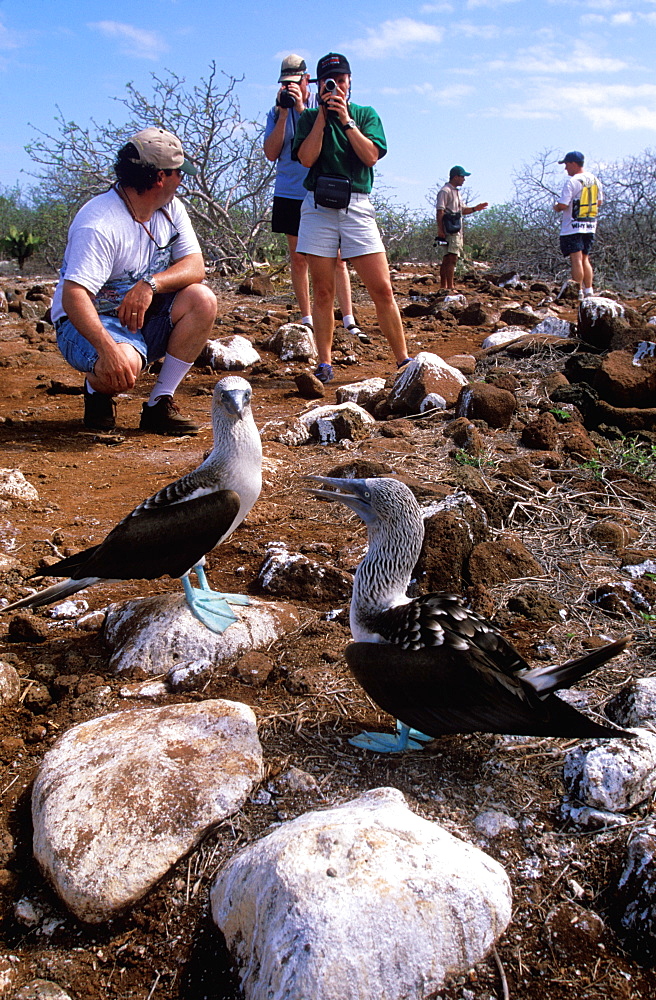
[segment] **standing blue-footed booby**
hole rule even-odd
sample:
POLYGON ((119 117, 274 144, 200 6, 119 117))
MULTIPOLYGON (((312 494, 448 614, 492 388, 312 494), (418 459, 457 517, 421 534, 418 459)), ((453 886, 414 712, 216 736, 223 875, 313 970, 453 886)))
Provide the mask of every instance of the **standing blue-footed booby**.
POLYGON ((355 572, 349 624, 355 641, 346 648, 346 660, 354 676, 376 704, 401 722, 397 734, 364 733, 350 741, 354 745, 384 753, 420 748, 421 742, 446 733, 490 732, 503 734, 578 737, 633 736, 625 731, 589 719, 552 693, 571 684, 624 649, 629 639, 621 639, 564 664, 533 669, 491 623, 468 609, 457 595, 439 592, 410 599, 406 594, 422 545, 424 533, 422 513, 409 487, 393 479, 345 479, 310 476, 325 488, 310 490, 315 496, 345 504, 367 524, 369 550, 355 572))
POLYGON ((0 609, 4 612, 24 607, 34 608, 54 603, 95 583, 132 579, 154 579, 164 575, 181 578, 191 612, 212 631, 223 632, 236 618, 228 604, 247 605, 250 600, 246 596, 216 593, 210 589, 204 571, 205 554, 228 537, 246 516, 260 494, 262 446, 250 405, 252 391, 248 382, 237 376, 228 376, 217 382, 212 399, 213 449, 199 467, 166 486, 140 504, 111 531, 102 543, 64 559, 33 576, 67 576, 65 580, 0 609), (188 576, 193 568, 201 588, 193 588, 188 576))

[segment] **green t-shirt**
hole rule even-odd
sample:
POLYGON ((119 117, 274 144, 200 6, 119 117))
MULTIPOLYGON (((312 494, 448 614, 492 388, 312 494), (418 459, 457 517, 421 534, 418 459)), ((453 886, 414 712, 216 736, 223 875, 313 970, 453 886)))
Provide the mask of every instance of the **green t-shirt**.
MULTIPOLYGON (((374 169, 363 164, 352 148, 347 135, 337 118, 328 117, 325 127, 321 152, 316 162, 310 169, 303 185, 310 191, 314 190, 317 177, 324 174, 336 174, 350 177, 352 184, 352 191, 359 193, 370 193, 373 185, 374 169)), ((387 144, 381 120, 373 108, 349 103, 349 110, 360 131, 379 148, 379 159, 387 153, 387 144)), ((315 109, 307 109, 301 114, 297 126, 292 149, 292 158, 298 161, 298 149, 311 131, 319 111, 315 109)))

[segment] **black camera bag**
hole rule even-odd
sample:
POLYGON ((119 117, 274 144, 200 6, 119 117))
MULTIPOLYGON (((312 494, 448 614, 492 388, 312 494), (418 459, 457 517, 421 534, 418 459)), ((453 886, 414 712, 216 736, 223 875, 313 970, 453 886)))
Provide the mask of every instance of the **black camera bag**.
POLYGON ((442 223, 445 234, 452 235, 457 233, 461 230, 462 224, 462 217, 460 212, 455 213, 445 210, 444 213, 442 223))
POLYGON ((347 209, 351 199, 351 179, 342 175, 319 175, 316 180, 314 195, 314 201, 315 207, 319 206, 334 209, 347 209))

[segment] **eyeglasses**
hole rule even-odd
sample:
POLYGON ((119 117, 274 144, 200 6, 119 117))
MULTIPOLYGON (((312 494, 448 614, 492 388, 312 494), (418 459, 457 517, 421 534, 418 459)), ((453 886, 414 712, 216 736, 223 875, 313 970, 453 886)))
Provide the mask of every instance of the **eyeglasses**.
MULTIPOLYGON (((175 231, 166 244, 162 246, 158 244, 153 235, 142 221, 134 219, 140 224, 147 234, 158 250, 165 250, 171 247, 180 236, 179 232, 175 231)), ((173 222, 165 211, 165 214, 170 222, 173 222)), ((162 208, 161 211, 164 211, 162 208)))
MULTIPOLYGON (((154 236, 143 222, 137 218, 126 192, 122 189, 121 184, 117 183, 113 186, 119 196, 126 206, 133 220, 140 225, 144 230, 157 249, 161 251, 170 248, 173 244, 179 238, 180 234, 175 228, 171 217, 164 207, 159 209, 173 228, 174 232, 166 244, 162 246, 158 244, 154 236)), ((182 172, 178 170, 177 172, 181 174, 182 172)))

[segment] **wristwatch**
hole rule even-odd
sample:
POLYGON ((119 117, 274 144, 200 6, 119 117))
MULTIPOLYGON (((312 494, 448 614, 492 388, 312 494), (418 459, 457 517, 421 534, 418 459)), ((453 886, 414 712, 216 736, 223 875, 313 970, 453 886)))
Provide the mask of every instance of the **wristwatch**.
POLYGON ((355 120, 351 118, 342 126, 345 131, 353 128, 357 128, 357 124, 355 120))
POLYGON ((150 286, 154 294, 158 294, 158 289, 154 278, 151 274, 151 276, 145 277, 142 280, 150 286))

